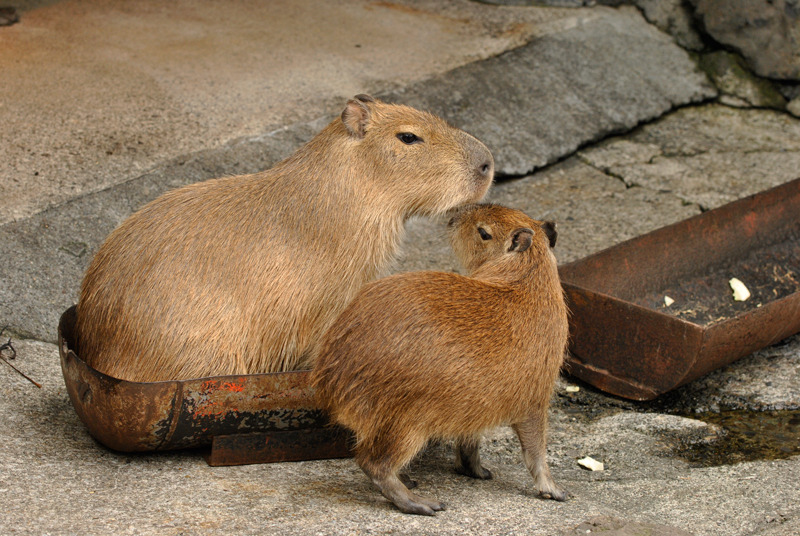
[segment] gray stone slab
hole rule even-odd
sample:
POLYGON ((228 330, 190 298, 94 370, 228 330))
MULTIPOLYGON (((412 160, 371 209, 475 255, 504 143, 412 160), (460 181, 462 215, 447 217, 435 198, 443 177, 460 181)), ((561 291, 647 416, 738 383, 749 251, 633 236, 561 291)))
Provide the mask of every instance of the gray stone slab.
POLYGON ((524 179, 508 182, 490 193, 491 201, 518 207, 540 219, 552 219, 558 223, 559 236, 555 251, 560 263, 570 262, 623 241, 692 216, 699 213, 699 207, 684 202, 672 194, 644 188, 628 188, 619 180, 582 163, 578 158, 572 158, 524 179))
POLYGON ((408 86, 389 94, 397 100, 434 111, 483 140, 494 153, 498 173, 510 175, 523 175, 572 153, 581 146, 610 134, 628 131, 640 123, 658 117, 674 107, 716 96, 716 91, 684 51, 667 36, 648 24, 636 9, 597 7, 587 15, 579 11, 570 25, 560 31, 545 34, 526 45, 480 63, 470 64, 421 83, 408 86))
POLYGON ((698 51, 704 49, 705 45, 703 38, 697 31, 692 6, 680 0, 625 0, 624 3, 634 4, 641 10, 648 21, 655 25, 661 30, 671 35, 679 45, 688 50, 698 51))
POLYGON ((796 81, 800 80, 800 8, 797 0, 690 0, 695 8, 695 14, 706 32, 718 42, 741 53, 759 76, 770 78, 796 81))
POLYGON ((747 108, 752 107, 766 107, 784 111, 787 103, 776 84, 767 79, 757 77, 748 68, 743 58, 733 53, 725 51, 716 51, 699 57, 699 67, 704 70, 721 93, 720 101, 730 105, 747 108))

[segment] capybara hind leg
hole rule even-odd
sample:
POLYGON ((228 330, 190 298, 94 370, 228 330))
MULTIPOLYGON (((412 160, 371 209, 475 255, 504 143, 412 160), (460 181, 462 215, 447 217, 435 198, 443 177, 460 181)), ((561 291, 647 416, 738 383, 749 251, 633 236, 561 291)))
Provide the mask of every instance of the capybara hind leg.
POLYGON ((434 515, 435 511, 445 510, 445 505, 439 501, 422 497, 410 492, 398 476, 398 470, 411 460, 421 447, 423 443, 410 447, 405 451, 401 451, 398 446, 405 443, 384 441, 380 442, 364 442, 358 447, 355 460, 384 496, 396 505, 402 512, 425 515, 434 515))
POLYGON ((483 479, 492 479, 492 473, 481 465, 479 450, 480 438, 472 437, 458 439, 456 443, 456 454, 455 469, 457 473, 474 478, 483 479))
POLYGON ((536 486, 542 496, 556 500, 563 501, 567 499, 568 493, 557 486, 552 477, 546 461, 547 406, 536 410, 527 420, 513 426, 519 438, 521 444, 524 463, 532 476, 536 486))
POLYGON ((411 514, 426 515, 434 515, 436 511, 440 511, 445 509, 445 505, 438 501, 431 499, 421 497, 409 491, 396 475, 391 475, 387 477, 380 477, 369 475, 373 482, 385 497, 395 504, 402 512, 411 514))

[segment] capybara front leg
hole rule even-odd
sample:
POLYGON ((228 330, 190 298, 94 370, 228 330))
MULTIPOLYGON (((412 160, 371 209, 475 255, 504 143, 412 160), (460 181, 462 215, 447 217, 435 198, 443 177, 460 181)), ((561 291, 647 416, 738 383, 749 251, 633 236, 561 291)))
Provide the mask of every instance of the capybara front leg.
POLYGON ((546 460, 547 405, 542 408, 539 408, 526 420, 513 426, 519 438, 521 444, 524 463, 532 476, 536 486, 542 496, 556 500, 563 501, 567 499, 568 493, 556 485, 550 473, 546 460))
POLYGON ((457 473, 474 478, 483 479, 492 479, 492 473, 481 465, 479 450, 480 438, 476 437, 459 438, 456 443, 456 454, 455 469, 457 473))

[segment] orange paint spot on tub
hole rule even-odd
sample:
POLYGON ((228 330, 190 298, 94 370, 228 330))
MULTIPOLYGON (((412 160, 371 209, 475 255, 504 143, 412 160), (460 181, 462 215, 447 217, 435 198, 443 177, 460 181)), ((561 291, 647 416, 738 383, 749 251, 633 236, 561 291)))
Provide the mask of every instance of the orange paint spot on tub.
POLYGON ((219 388, 233 392, 242 392, 244 389, 244 385, 242 384, 231 382, 226 382, 221 385, 221 387, 219 388))

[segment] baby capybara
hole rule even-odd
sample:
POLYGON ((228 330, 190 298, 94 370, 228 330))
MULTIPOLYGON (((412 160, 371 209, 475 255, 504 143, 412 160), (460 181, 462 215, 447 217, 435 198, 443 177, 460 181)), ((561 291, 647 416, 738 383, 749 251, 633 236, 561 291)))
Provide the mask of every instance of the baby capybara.
POLYGON ((311 379, 321 406, 331 413, 332 420, 356 432, 356 461, 386 497, 404 512, 431 515, 445 506, 440 502, 411 493, 397 475, 431 439, 456 439, 456 470, 477 478, 491 478, 491 473, 481 466, 478 447, 482 432, 497 425, 511 424, 520 439, 525 463, 542 495, 561 501, 568 495, 554 483, 546 463, 547 412, 554 384, 562 365, 568 334, 567 311, 553 253, 556 237, 555 224, 531 219, 522 212, 496 205, 473 205, 458 211, 449 224, 451 244, 470 276, 432 271, 405 273, 378 280, 365 286, 327 332, 311 379))

